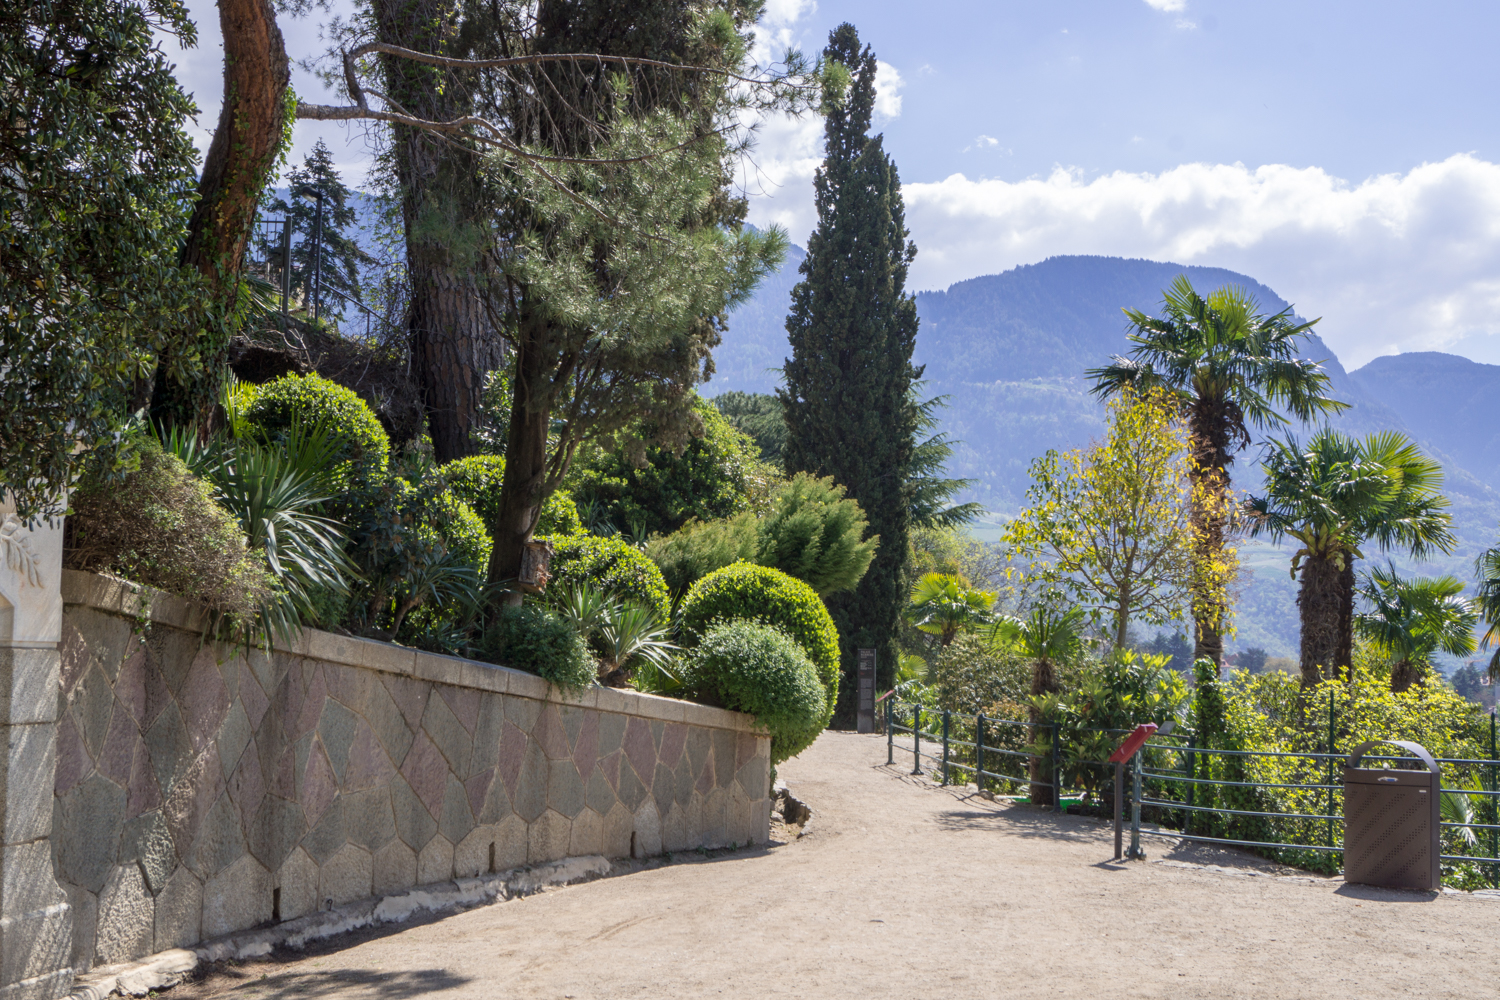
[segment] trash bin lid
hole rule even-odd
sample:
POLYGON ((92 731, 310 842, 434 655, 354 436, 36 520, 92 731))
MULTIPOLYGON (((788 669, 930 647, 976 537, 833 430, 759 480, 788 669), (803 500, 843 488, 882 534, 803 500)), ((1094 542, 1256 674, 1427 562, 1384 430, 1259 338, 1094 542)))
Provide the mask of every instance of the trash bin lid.
POLYGON ((1430 787, 1434 784, 1434 775, 1440 783, 1441 771, 1433 756, 1423 747, 1415 742, 1395 740, 1372 740, 1361 744, 1353 751, 1343 769, 1344 782, 1358 784, 1415 785, 1430 787), (1359 768, 1358 764, 1369 749, 1381 745, 1394 745, 1413 752, 1427 765, 1426 770, 1383 768, 1359 768))

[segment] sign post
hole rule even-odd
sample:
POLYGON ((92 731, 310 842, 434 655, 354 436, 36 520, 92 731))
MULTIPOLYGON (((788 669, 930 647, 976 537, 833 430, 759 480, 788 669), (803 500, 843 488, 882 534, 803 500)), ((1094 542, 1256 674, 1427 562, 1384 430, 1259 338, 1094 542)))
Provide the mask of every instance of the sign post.
POLYGON ((873 733, 875 729, 876 649, 857 649, 857 733, 873 733))
MULTIPOLYGON (((1145 723, 1138 726, 1109 758, 1109 762, 1115 764, 1114 827, 1115 860, 1124 858, 1123 842, 1124 763, 1132 756, 1137 754, 1159 727, 1153 723, 1145 723)), ((1135 772, 1137 792, 1135 796, 1133 837, 1130 857, 1138 857, 1140 853, 1138 839, 1139 807, 1139 760, 1135 772)))

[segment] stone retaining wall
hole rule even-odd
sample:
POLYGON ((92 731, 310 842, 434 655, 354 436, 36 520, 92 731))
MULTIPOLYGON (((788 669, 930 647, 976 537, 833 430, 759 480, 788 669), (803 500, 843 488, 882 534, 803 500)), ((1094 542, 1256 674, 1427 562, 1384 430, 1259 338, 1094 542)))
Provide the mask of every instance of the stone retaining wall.
POLYGON ((101 576, 64 573, 59 713, 51 843, 56 876, 71 903, 75 970, 125 960, 406 887, 578 855, 622 856, 766 841, 769 828, 769 741, 746 715, 609 688, 566 698, 534 675, 381 643, 306 630, 293 648, 250 652, 201 641, 202 621, 193 607, 101 576))

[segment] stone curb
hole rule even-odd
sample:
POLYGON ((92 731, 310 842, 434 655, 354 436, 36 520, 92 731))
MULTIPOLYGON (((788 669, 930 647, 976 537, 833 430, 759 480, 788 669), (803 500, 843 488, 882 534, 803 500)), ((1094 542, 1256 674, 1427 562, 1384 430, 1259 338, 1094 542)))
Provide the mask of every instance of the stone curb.
POLYGON ((299 950, 313 942, 370 926, 403 922, 422 911, 436 913, 470 908, 527 896, 551 887, 574 884, 608 875, 612 864, 601 856, 582 856, 538 866, 420 886, 399 894, 370 898, 291 920, 270 928, 236 933, 189 949, 171 949, 135 962, 101 968, 77 979, 68 1000, 101 1000, 115 993, 137 996, 176 985, 201 963, 230 959, 241 960, 267 956, 278 946, 299 950))

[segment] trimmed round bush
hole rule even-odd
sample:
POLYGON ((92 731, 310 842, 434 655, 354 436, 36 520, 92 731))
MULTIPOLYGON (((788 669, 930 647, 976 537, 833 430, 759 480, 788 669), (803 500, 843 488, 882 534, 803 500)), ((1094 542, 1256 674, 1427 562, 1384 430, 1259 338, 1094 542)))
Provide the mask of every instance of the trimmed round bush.
MULTIPOLYGON (((501 492, 505 468, 505 457, 494 455, 477 455, 455 460, 442 466, 438 471, 455 495, 471 506, 482 519, 487 529, 493 534, 499 517, 501 492)), ((575 504, 567 491, 557 490, 544 501, 535 534, 541 536, 561 537, 582 534, 584 529, 575 504)))
POLYGON ((257 388, 246 415, 247 419, 274 438, 297 421, 308 427, 322 423, 335 435, 339 445, 334 473, 336 484, 345 487, 366 483, 386 469, 390 450, 389 439, 374 412, 354 391, 316 375, 289 375, 257 388))
POLYGON ((425 526, 436 532, 453 552, 484 577, 493 547, 492 538, 478 514, 452 491, 445 489, 422 502, 420 515, 425 526))
POLYGON ((554 554, 551 562, 552 586, 564 587, 588 583, 654 610, 661 622, 670 621, 670 600, 668 590, 660 569, 644 554, 619 537, 601 537, 581 535, 553 540, 554 554))
POLYGON ((491 662, 536 674, 565 690, 578 690, 593 683, 597 675, 597 666, 583 637, 567 622, 539 606, 526 605, 521 607, 505 607, 483 637, 480 648, 491 662))
POLYGON ((837 699, 840 671, 839 639, 835 624, 817 593, 806 583, 776 569, 739 561, 708 574, 691 587, 681 606, 681 626, 686 645, 697 645, 717 623, 745 619, 781 629, 801 646, 816 667, 826 693, 825 721, 830 718, 837 699))
POLYGON ((686 682, 701 700, 753 715, 771 733, 771 760, 774 765, 796 755, 814 741, 826 722, 826 693, 817 670, 800 644, 779 629, 754 622, 734 621, 715 626, 705 634, 689 660, 686 682))

